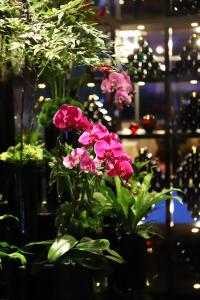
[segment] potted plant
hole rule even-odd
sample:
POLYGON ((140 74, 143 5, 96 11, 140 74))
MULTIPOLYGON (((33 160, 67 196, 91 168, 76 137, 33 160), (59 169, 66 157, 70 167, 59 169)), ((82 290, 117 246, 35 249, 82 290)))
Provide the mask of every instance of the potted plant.
MULTIPOLYGON (((7 297, 8 292, 10 296, 13 292, 9 291, 9 287, 13 281, 13 274, 14 274, 20 270, 16 269, 19 268, 24 269, 26 265, 26 259, 25 254, 27 254, 26 252, 22 250, 19 246, 14 245, 9 241, 14 238, 10 236, 8 228, 10 229, 7 220, 13 219, 15 221, 13 222, 18 222, 18 218, 12 215, 8 214, 5 214, 0 216, 1 228, 1 237, 0 246, 0 287, 1 292, 0 293, 1 297, 7 297), (6 227, 6 231, 5 233, 5 229, 6 227)), ((2 195, 0 195, 0 198, 2 198, 2 195)))
POLYGON ((160 235, 159 232, 154 225, 144 221, 145 219, 155 208, 158 203, 171 199, 176 199, 181 202, 181 197, 173 196, 173 191, 178 189, 164 189, 160 192, 153 191, 151 183, 153 176, 153 170, 149 173, 141 170, 145 163, 135 163, 133 167, 135 171, 133 175, 125 186, 121 184, 120 178, 115 176, 113 182, 110 182, 110 186, 104 183, 99 187, 99 191, 93 195, 96 199, 100 198, 112 208, 111 220, 109 220, 109 224, 105 224, 105 236, 109 237, 112 247, 124 258, 125 262, 122 266, 116 265, 111 282, 113 286, 111 288, 117 298, 122 293, 121 298, 125 297, 125 295, 134 297, 137 290, 142 290, 145 286, 145 266, 146 246, 145 239, 148 239, 155 235, 160 235))

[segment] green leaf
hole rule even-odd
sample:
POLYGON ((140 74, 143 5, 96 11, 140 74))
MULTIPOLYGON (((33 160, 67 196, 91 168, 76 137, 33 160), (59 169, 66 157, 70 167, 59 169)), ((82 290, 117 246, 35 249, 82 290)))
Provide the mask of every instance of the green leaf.
POLYGON ((50 262, 54 262, 58 260, 59 258, 65 254, 79 242, 72 236, 70 235, 66 235, 56 239, 52 246, 50 248, 48 252, 48 259, 50 262))
POLYGON ((16 220, 18 223, 19 221, 19 219, 15 216, 8 214, 4 214, 6 215, 1 215, 0 218, 0 220, 3 220, 8 218, 12 218, 16 220))
POLYGON ((14 252, 14 253, 9 254, 9 258, 14 259, 16 259, 20 260, 20 261, 23 267, 24 266, 26 265, 26 259, 24 255, 18 252, 14 252))
POLYGON ((110 244, 108 240, 104 239, 100 239, 94 240, 90 239, 90 240, 81 242, 83 241, 82 240, 77 244, 75 248, 81 250, 85 250, 93 252, 103 251, 104 250, 108 250, 110 246, 110 244))

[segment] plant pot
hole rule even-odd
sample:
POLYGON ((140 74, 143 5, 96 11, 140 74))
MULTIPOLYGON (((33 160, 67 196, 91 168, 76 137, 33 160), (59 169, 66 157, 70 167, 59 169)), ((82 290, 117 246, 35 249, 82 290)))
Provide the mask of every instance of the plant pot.
MULTIPOLYGON (((113 267, 113 275, 110 281, 111 283, 111 289, 117 291, 117 293, 122 295, 131 294, 133 298, 136 291, 141 291, 145 286, 145 267, 146 245, 145 240, 137 234, 123 234, 120 239, 115 241, 112 247, 114 249, 124 258, 125 262, 124 264, 115 264, 113 267)), ((121 299, 126 299, 122 297, 121 299)))
POLYGON ((42 267, 40 271, 36 273, 29 276, 28 288, 28 292, 27 299, 32 300, 38 299, 59 300, 80 300, 84 299, 91 300, 96 300, 94 299, 102 300, 106 299, 106 290, 107 278, 103 271, 92 270, 76 265, 67 265, 61 264, 57 265, 47 264, 42 267))

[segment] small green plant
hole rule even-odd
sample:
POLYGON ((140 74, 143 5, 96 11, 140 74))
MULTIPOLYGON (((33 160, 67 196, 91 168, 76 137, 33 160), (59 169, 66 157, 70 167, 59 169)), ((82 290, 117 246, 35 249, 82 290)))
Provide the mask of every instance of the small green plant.
POLYGON ((72 265, 79 264, 87 268, 92 269, 109 269, 109 260, 114 261, 118 263, 124 263, 123 258, 116 252, 110 248, 110 244, 108 240, 104 239, 92 239, 88 237, 84 237, 79 240, 77 240, 74 236, 66 234, 58 237, 54 240, 37 242, 26 245, 28 247, 39 245, 43 245, 47 246, 47 258, 48 262, 53 263, 64 263, 65 265, 72 264, 72 265))
POLYGON ((23 149, 21 153, 21 146, 19 142, 16 146, 10 146, 7 150, 7 151, 0 154, 0 160, 5 161, 12 163, 16 163, 19 162, 23 164, 25 164, 31 161, 33 162, 40 163, 44 162, 45 157, 43 144, 33 145, 25 143, 23 143, 23 149))
MULTIPOLYGON (((181 197, 175 196, 173 195, 173 191, 177 191, 181 192, 180 190, 171 188, 167 189, 163 189, 160 193, 152 190, 151 182, 153 177, 153 173, 140 172, 133 175, 131 179, 129 179, 128 186, 123 186, 119 177, 114 177, 114 185, 111 189, 105 181, 99 188, 99 192, 94 192, 94 198, 101 202, 101 201, 105 202, 112 207, 111 212, 111 217, 115 220, 116 228, 116 234, 120 235, 123 233, 137 233, 145 238, 149 238, 151 235, 156 234, 156 232, 152 225, 147 223, 142 222, 147 216, 151 211, 154 206, 162 201, 165 201, 171 199, 175 199, 181 202, 181 197)), ((134 168, 138 169, 137 167, 134 168)))
MULTIPOLYGON (((25 254, 27 253, 23 251, 23 250, 16 246, 11 244, 6 241, 0 241, 0 269, 2 269, 2 262, 7 259, 10 260, 17 260, 20 262, 20 266, 21 268, 25 268, 26 264, 26 259, 25 254)), ((6 214, 2 215, 0 215, 0 221, 11 218, 16 220, 18 223, 18 218, 12 215, 6 214)), ((2 198, 1 194, 0 197, 2 198)))

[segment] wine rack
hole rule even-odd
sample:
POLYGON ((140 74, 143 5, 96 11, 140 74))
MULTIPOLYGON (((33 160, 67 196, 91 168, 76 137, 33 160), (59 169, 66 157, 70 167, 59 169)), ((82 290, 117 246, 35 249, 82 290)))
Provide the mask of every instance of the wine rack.
POLYGON ((179 186, 184 192, 183 200, 187 205, 188 210, 191 211, 192 217, 195 221, 199 218, 200 206, 200 147, 192 146, 191 150, 185 157, 178 168, 174 177, 174 184, 175 186, 179 186))
POLYGON ((138 48, 134 50, 133 54, 129 55, 128 58, 129 63, 126 66, 127 69, 134 81, 146 80, 150 81, 151 80, 159 80, 164 78, 164 72, 161 68, 161 66, 157 61, 155 55, 154 55, 152 50, 149 46, 147 41, 146 41, 143 36, 139 37, 138 42, 139 47, 138 48))
POLYGON ((164 173, 163 175, 159 166, 159 162, 157 160, 153 155, 148 149, 147 147, 143 147, 139 149, 139 154, 135 159, 135 163, 139 162, 141 163, 146 162, 146 163, 141 169, 141 171, 148 172, 153 172, 154 176, 152 180, 152 189, 158 191, 160 191, 166 186, 165 179, 164 173))
POLYGON ((194 91, 190 94, 189 98, 184 101, 181 106, 179 112, 178 120, 176 124, 175 125, 176 130, 179 132, 199 132, 200 130, 200 95, 194 91))

